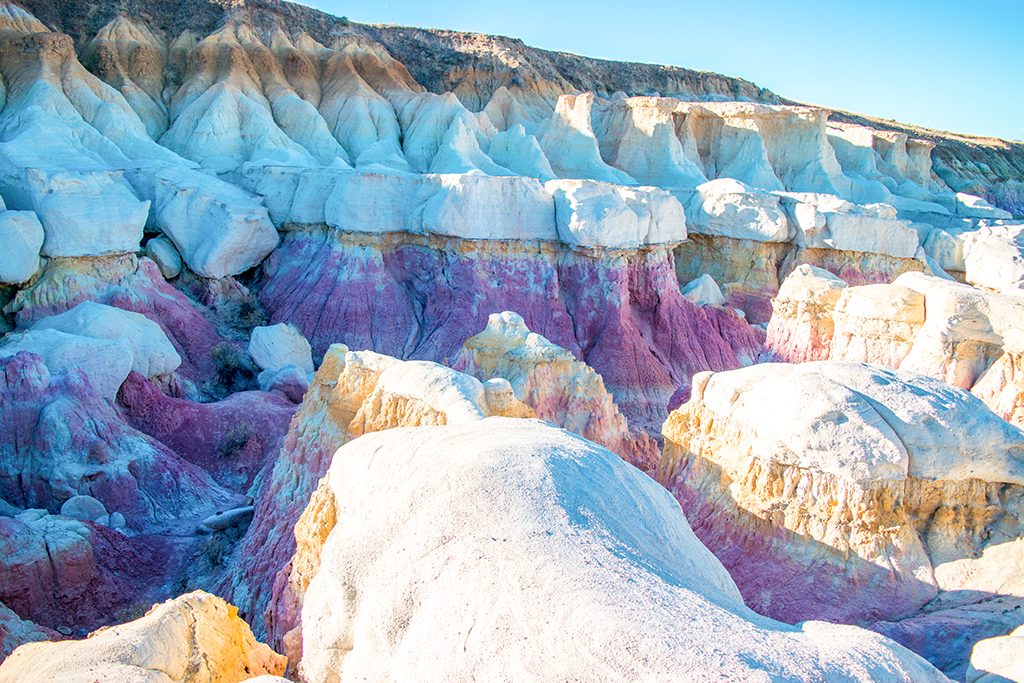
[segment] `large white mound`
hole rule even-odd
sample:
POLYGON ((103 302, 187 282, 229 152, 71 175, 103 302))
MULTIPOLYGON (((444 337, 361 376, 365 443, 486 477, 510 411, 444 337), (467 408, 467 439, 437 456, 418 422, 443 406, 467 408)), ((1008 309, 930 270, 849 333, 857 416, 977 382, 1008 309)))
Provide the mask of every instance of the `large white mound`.
POLYGON ((746 608, 726 570, 694 536, 677 504, 665 490, 606 449, 536 421, 491 418, 456 426, 393 429, 355 439, 337 452, 329 473, 330 491, 336 501, 337 523, 324 544, 319 571, 309 586, 302 609, 304 680, 689 680, 775 678, 814 680, 941 680, 942 676, 916 655, 881 637, 855 627, 809 622, 793 627, 761 617, 746 608))

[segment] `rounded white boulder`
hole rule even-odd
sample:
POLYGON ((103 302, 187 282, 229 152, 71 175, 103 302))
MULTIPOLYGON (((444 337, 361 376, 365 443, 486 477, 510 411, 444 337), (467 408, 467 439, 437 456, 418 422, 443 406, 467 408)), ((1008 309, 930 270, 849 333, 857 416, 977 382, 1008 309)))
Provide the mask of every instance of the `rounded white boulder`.
POLYGON ((270 326, 258 326, 253 329, 248 347, 248 352, 253 360, 261 370, 280 369, 291 364, 297 366, 307 373, 313 372, 314 368, 310 344, 297 328, 291 324, 280 323, 270 326))
POLYGON ((0 211, 0 282, 11 284, 19 284, 29 279, 40 269, 40 252, 44 238, 43 228, 36 215, 29 211, 0 211))
POLYGON ((180 274, 182 266, 182 258, 171 240, 164 236, 158 236, 148 241, 145 250, 146 255, 157 264, 164 278, 169 280, 175 278, 180 274))
POLYGON ((130 344, 133 358, 132 369, 148 378, 173 373, 181 364, 181 357, 160 326, 142 314, 94 302, 84 302, 65 312, 39 320, 33 326, 34 330, 52 329, 71 334, 98 339, 123 340, 130 344))
POLYGON ((84 495, 76 495, 64 502, 60 511, 61 515, 84 521, 96 521, 108 515, 107 511, 102 502, 92 496, 84 495))

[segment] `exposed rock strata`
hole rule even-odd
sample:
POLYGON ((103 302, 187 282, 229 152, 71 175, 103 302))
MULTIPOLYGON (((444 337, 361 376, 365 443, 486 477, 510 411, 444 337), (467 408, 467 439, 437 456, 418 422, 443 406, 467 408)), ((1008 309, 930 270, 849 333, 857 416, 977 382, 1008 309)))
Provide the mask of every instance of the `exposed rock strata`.
POLYGON ((661 479, 677 496, 698 535, 728 567, 751 608, 792 623, 810 617, 857 623, 892 622, 941 609, 942 600, 975 591, 976 615, 947 616, 942 646, 916 640, 896 624, 881 629, 962 676, 970 644, 991 628, 1012 624, 1016 611, 985 609, 986 596, 1006 596, 1013 605, 1024 599, 1015 560, 1024 535, 1024 434, 989 411, 975 397, 930 378, 858 364, 817 362, 796 365, 763 365, 733 372, 697 375, 690 401, 672 414, 664 427, 666 442, 661 479), (827 593, 811 587, 829 585, 827 593))

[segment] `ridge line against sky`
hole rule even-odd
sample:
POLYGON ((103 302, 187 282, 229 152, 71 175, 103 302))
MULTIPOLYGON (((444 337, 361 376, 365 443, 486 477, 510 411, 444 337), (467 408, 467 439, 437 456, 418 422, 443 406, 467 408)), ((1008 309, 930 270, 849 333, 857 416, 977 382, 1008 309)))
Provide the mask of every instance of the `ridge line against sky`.
POLYGON ((852 2, 801 0, 708 2, 649 0, 561 0, 517 0, 513 3, 425 2, 421 0, 299 0, 302 4, 361 23, 379 23, 504 35, 523 40, 528 46, 610 60, 667 64, 742 78, 792 100, 949 132, 1024 141, 1024 0, 980 0, 969 6, 958 0, 859 0, 852 2))

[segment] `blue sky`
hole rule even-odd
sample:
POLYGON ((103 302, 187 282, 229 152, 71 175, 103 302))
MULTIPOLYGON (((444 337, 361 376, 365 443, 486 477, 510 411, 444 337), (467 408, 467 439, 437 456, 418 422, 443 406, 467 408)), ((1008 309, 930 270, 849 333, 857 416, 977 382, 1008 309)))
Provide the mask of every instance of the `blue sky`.
POLYGON ((384 23, 495 33, 517 37, 534 46, 596 57, 678 65, 743 77, 788 98, 951 131, 1024 140, 1024 0, 674 0, 531 0, 452 2, 412 0, 300 0, 305 4, 361 22, 384 23))

